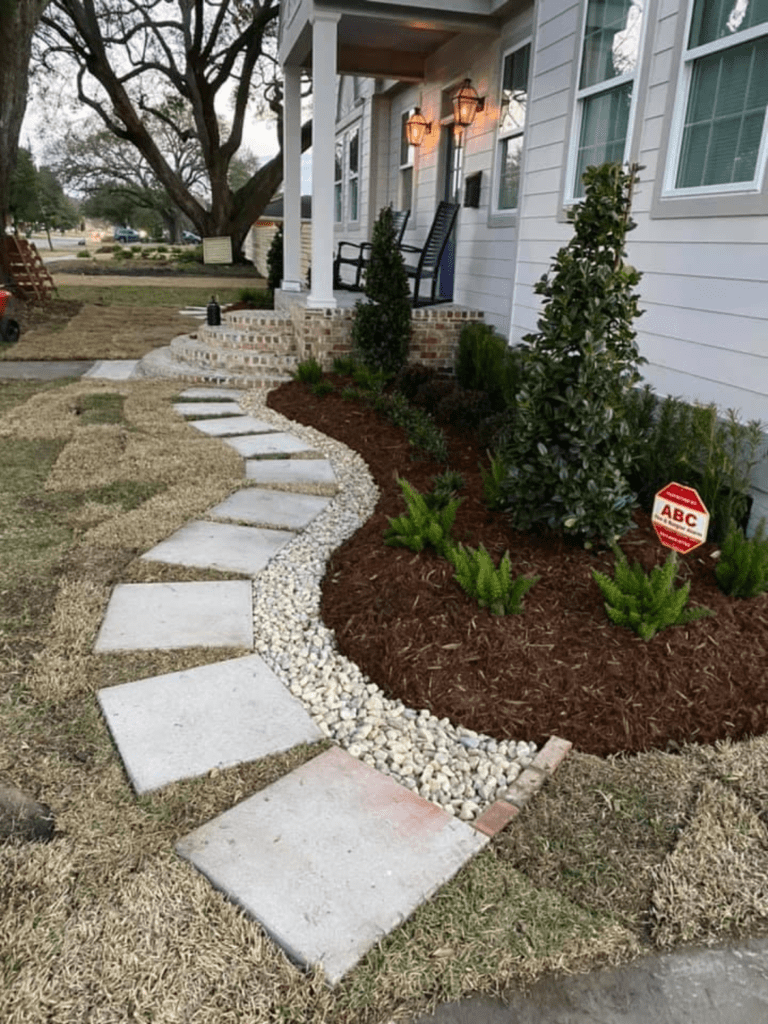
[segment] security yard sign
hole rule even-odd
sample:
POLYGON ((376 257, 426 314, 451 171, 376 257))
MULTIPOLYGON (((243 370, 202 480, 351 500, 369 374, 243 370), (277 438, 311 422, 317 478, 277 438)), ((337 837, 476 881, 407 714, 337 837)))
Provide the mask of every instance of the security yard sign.
POLYGON ((662 544, 674 550, 685 554, 702 544, 706 539, 709 522, 709 513, 696 490, 672 481, 656 494, 652 514, 653 526, 662 544))

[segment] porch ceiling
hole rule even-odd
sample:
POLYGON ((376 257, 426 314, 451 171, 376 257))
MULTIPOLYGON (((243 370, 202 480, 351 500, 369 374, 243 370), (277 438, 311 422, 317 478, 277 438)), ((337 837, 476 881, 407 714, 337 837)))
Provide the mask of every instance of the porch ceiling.
MULTIPOLYGON (((498 17, 489 13, 489 0, 465 0, 461 3, 437 3, 432 6, 420 3, 345 2, 341 0, 315 0, 314 8, 340 15, 337 30, 338 60, 337 69, 339 73, 408 81, 422 81, 425 76, 425 61, 458 33, 487 34, 498 29, 498 17)), ((308 20, 302 25, 299 10, 289 62, 310 69, 312 64, 311 26, 308 20)))

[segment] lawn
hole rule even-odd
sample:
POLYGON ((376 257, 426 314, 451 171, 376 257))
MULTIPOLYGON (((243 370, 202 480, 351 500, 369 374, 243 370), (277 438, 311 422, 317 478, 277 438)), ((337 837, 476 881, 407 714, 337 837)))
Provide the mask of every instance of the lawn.
POLYGON ((241 485, 241 459, 218 441, 200 436, 170 409, 177 386, 163 382, 65 382, 51 385, 12 382, 0 384, 3 542, 0 551, 3 680, 0 704, 1 777, 49 804, 57 814, 57 833, 51 844, 0 845, 4 890, 0 1017, 12 1024, 41 1019, 62 1024, 91 1019, 220 1024, 248 1021, 344 1024, 406 1020, 440 1001, 527 983, 548 970, 576 970, 627 960, 650 947, 760 933, 768 919, 764 888, 768 859, 764 814, 768 801, 768 747, 764 738, 604 758, 575 751, 520 817, 433 899, 370 953, 334 991, 294 968, 265 934, 173 854, 174 840, 319 752, 321 744, 170 787, 136 800, 97 707, 97 688, 243 653, 201 650, 94 656, 91 647, 114 583, 217 578, 227 575, 141 562, 137 556, 241 485))

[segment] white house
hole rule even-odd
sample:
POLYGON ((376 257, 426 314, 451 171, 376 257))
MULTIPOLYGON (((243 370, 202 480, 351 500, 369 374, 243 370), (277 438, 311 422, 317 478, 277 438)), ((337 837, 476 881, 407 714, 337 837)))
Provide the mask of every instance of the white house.
MULTIPOLYGON (((739 410, 742 419, 768 420, 768 9, 766 0, 389 0, 283 0, 279 52, 285 75, 285 290, 299 291, 299 75, 311 68, 314 95, 312 287, 305 300, 309 308, 335 308, 331 260, 338 240, 367 240, 382 205, 412 210, 404 242, 422 244, 440 199, 460 201, 452 264, 442 287, 458 304, 476 309, 513 343, 535 328, 540 303, 532 288, 571 231, 564 214, 580 193, 580 175, 586 165, 614 159, 643 165, 632 206, 637 227, 628 238, 629 261, 643 273, 640 289, 644 313, 637 325, 646 378, 658 392, 739 410), (452 99, 467 78, 484 103, 472 124, 456 135, 452 99), (418 107, 430 127, 419 148, 406 144, 405 126, 418 107)), ((754 518, 768 513, 768 460, 756 471, 754 518)))

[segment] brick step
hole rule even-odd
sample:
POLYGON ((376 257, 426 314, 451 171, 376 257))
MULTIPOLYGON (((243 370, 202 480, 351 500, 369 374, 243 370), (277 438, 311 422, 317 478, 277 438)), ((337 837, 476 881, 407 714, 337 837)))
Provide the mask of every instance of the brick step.
POLYGON ((170 345, 153 350, 141 359, 135 371, 135 376, 144 377, 174 379, 184 383, 219 384, 230 386, 244 387, 276 386, 292 378, 283 374, 241 369, 234 367, 208 367, 182 358, 179 350, 172 351, 170 345))
POLYGON ((286 353, 248 349, 239 346, 230 348, 211 345, 199 337, 183 335, 172 340, 169 347, 174 358, 184 362, 199 366, 204 369, 227 372, 239 372, 257 376, 278 377, 288 380, 300 361, 296 352, 286 353))
POLYGON ((197 329, 196 338, 209 347, 221 350, 239 350, 245 352, 273 353, 277 356, 289 355, 296 352, 296 340, 291 328, 288 332, 284 329, 246 330, 228 325, 210 326, 203 324, 197 329))
POLYGON ((267 310, 237 310, 222 314, 222 324, 248 330, 262 331, 262 330, 275 332, 280 329, 286 329, 292 331, 292 319, 286 312, 267 310))

